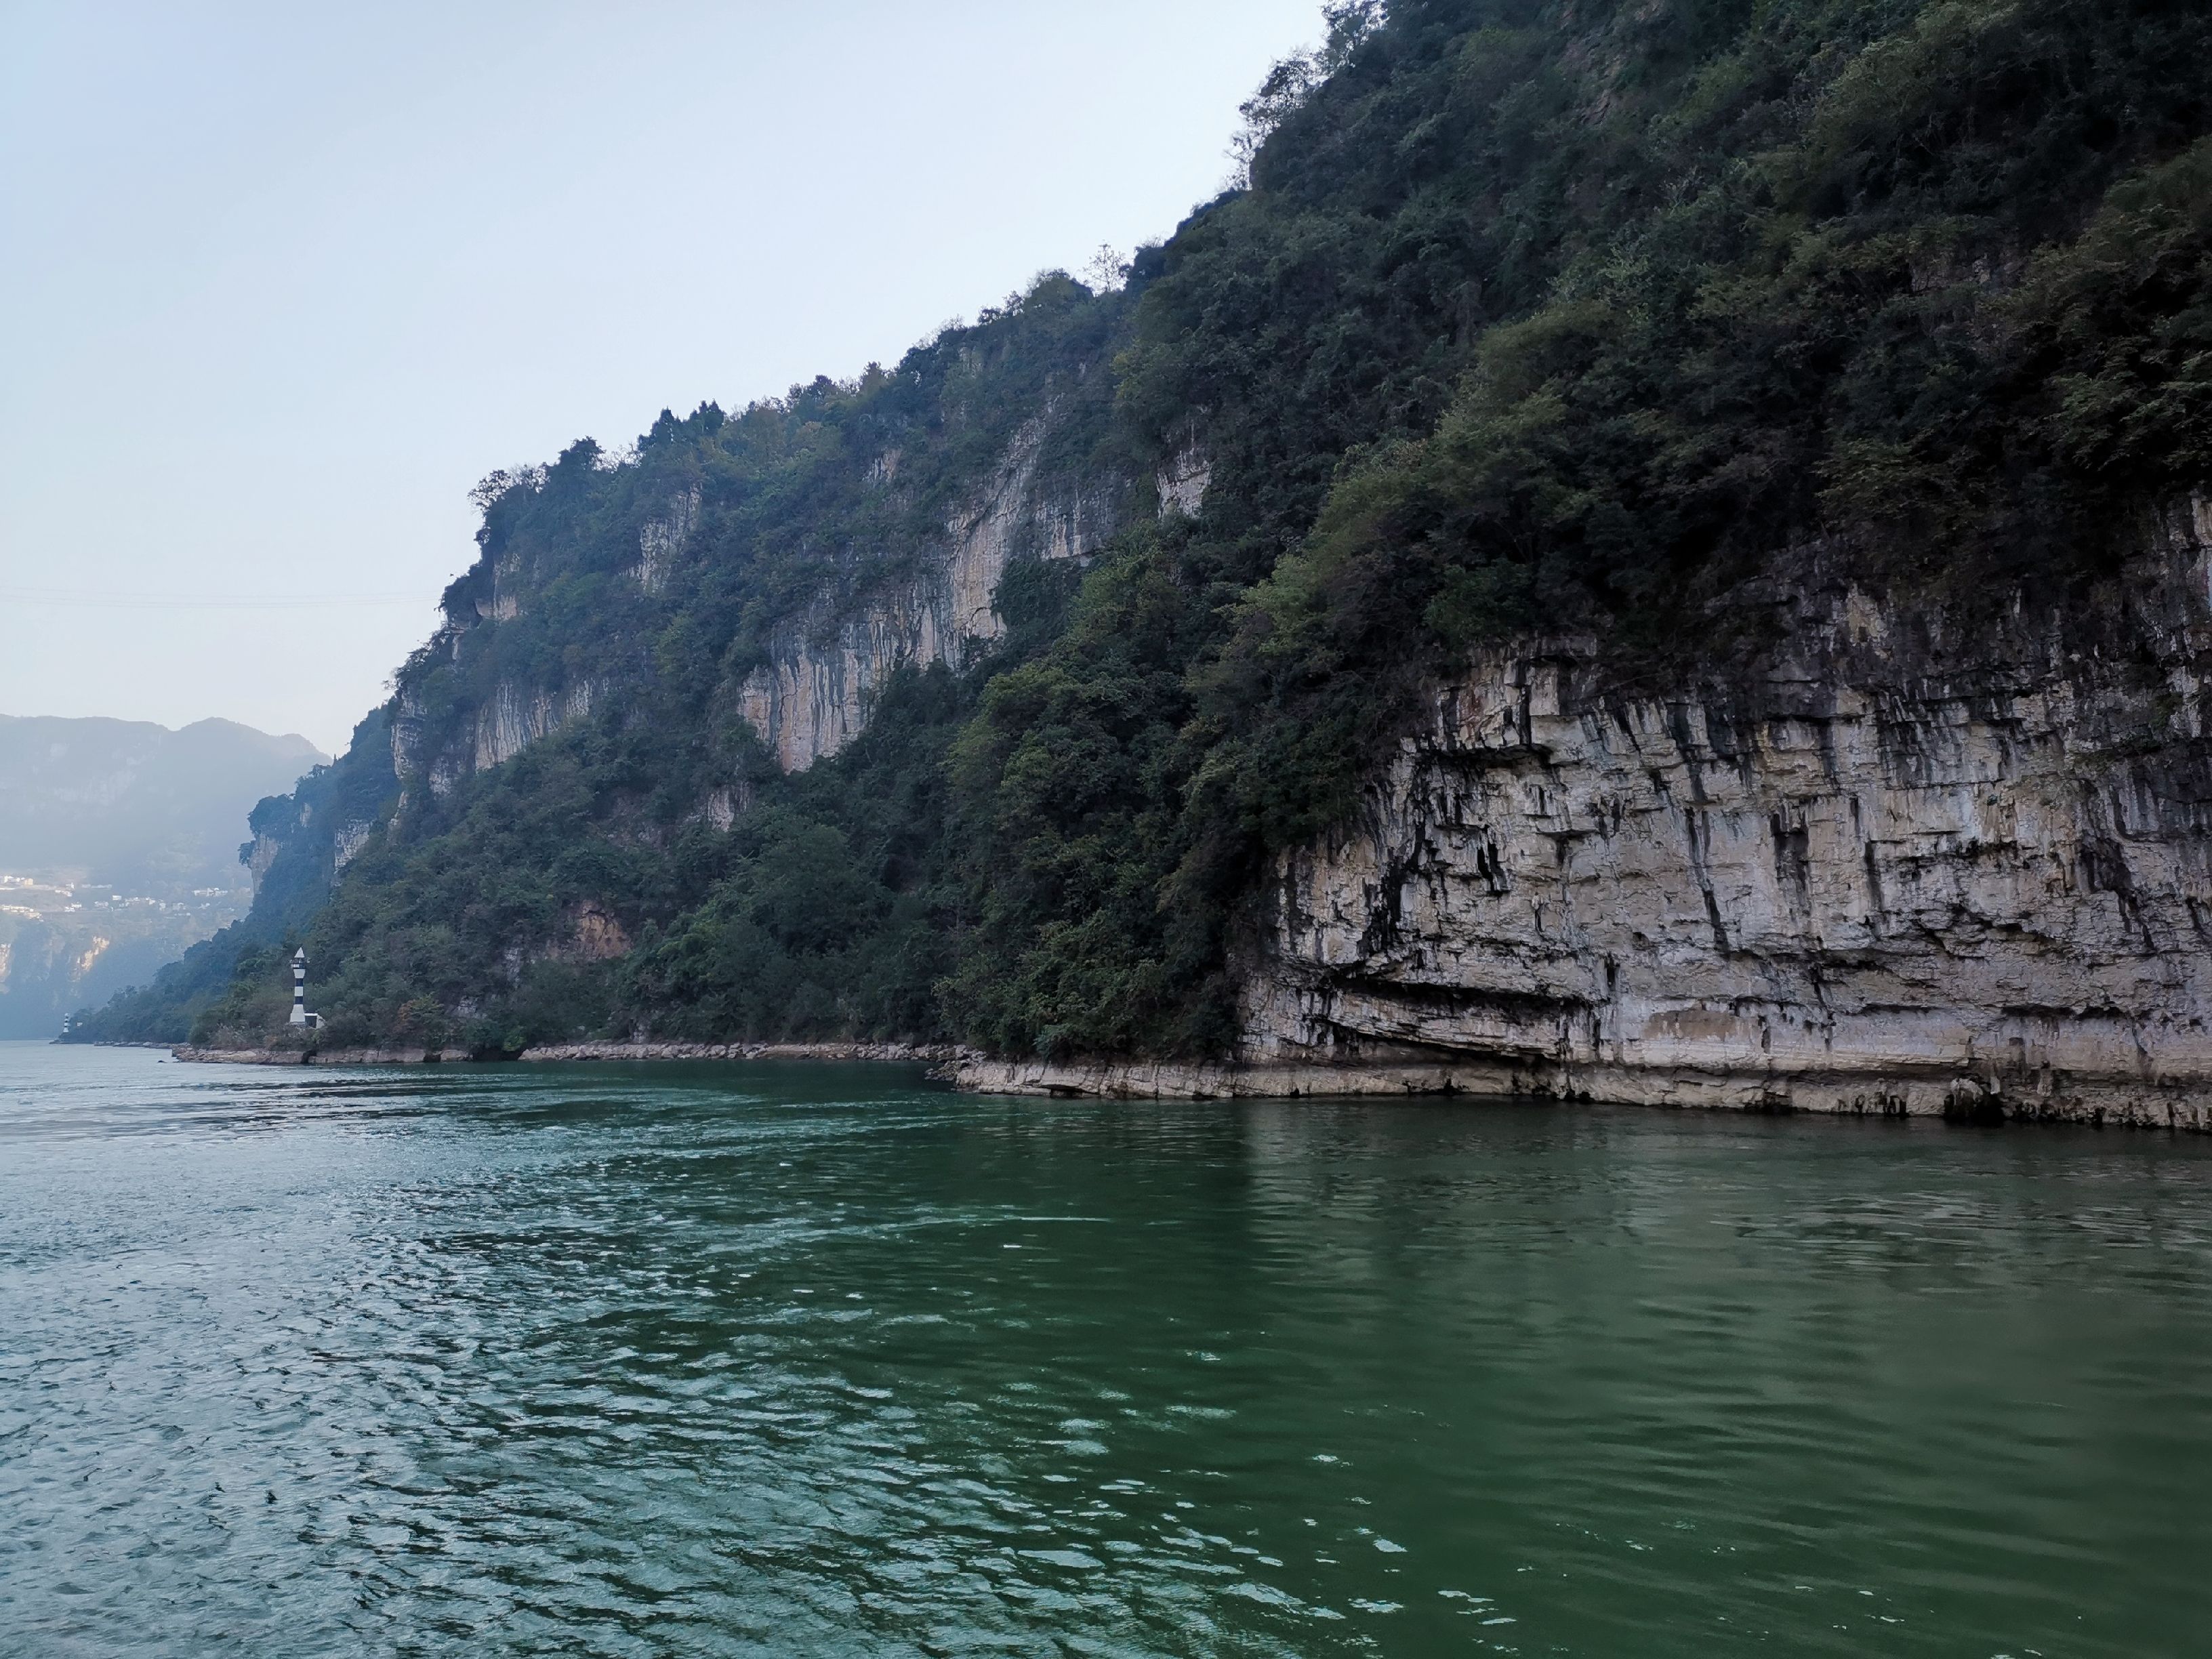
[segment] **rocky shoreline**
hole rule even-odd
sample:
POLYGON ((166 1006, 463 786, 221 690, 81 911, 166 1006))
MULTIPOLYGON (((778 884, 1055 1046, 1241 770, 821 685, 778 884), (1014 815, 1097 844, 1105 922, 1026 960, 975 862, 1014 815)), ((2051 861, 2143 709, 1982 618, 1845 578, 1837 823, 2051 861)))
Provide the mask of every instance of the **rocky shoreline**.
POLYGON ((923 1063, 942 1066, 974 1058, 973 1052, 953 1045, 838 1042, 800 1043, 650 1043, 587 1042, 530 1048, 518 1057, 521 1062, 674 1060, 803 1060, 923 1063))
POLYGON ((2212 1133, 2212 1090, 2200 1079, 2039 1079, 2022 1084, 1992 1070, 1969 1074, 1948 1067, 1860 1073, 1841 1071, 1794 1075, 1688 1068, 1671 1070, 1468 1055, 1450 1060, 1352 1064, 1261 1062, 1214 1066, 1148 1063, 1048 1064, 968 1057, 945 1069, 963 1091, 992 1094, 1135 1099, 1464 1097, 1783 1114, 2122 1125, 2212 1133))
POLYGON ((441 1056, 422 1049, 353 1049, 321 1052, 304 1049, 220 1048, 180 1045, 169 1048, 172 1060, 196 1063, 280 1066, 434 1063, 441 1056))
MULTIPOLYGON (((976 1060, 971 1051, 952 1046, 841 1042, 789 1043, 586 1042, 530 1048, 517 1057, 520 1063, 615 1061, 787 1060, 895 1062, 945 1066, 976 1060)), ((186 1044, 170 1048, 171 1058, 185 1062, 270 1066, 350 1066, 469 1063, 465 1057, 422 1048, 317 1049, 200 1048, 186 1044)))
MULTIPOLYGON (((1476 1058, 1370 1064, 1261 1063, 1200 1065, 1153 1062, 1056 1063, 1000 1060, 957 1046, 885 1043, 584 1043, 533 1048, 519 1057, 522 1063, 758 1061, 921 1063, 964 1092, 993 1095, 1130 1100, 1218 1100, 1254 1098, 1473 1097, 1854 1116, 1944 1118, 1954 1121, 2072 1122, 2212 1133, 2212 1093, 2183 1079, 2065 1079, 2062 1089, 2021 1087, 1993 1071, 1967 1076, 1952 1069, 1794 1078, 1690 1068, 1663 1073, 1643 1068, 1476 1058)), ((173 1058, 187 1062, 329 1066, 441 1064, 441 1052, 416 1048, 310 1051, 185 1048, 172 1049, 173 1058)))

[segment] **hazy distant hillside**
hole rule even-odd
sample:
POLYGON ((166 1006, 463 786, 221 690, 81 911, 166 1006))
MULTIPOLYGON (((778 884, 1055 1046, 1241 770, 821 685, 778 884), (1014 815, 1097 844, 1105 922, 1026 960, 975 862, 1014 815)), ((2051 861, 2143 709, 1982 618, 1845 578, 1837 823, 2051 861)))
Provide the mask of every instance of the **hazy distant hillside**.
POLYGON ((322 757, 301 736, 271 736, 226 720, 207 720, 175 732, 145 721, 0 717, 0 1037, 51 1035, 67 1012, 149 976, 161 964, 240 915, 251 897, 250 881, 237 856, 246 816, 258 799, 289 787, 322 757))
POLYGON ((107 883, 118 890, 237 884, 236 854, 247 811, 263 796, 288 788, 323 756, 302 736, 272 736, 231 721, 208 719, 174 732, 151 723, 108 720, 0 717, 0 872, 107 883))

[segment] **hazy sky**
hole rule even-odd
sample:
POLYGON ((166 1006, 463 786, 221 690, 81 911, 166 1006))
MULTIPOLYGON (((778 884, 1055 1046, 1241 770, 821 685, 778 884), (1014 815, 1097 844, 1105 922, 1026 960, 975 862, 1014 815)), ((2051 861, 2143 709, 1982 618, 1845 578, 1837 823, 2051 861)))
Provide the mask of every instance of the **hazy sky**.
POLYGON ((437 592, 474 555, 468 487, 495 467, 549 459, 579 435, 628 442, 665 406, 738 405, 823 373, 844 377, 1023 286, 1036 271, 1162 236, 1224 179, 1237 108, 1273 60, 1319 34, 1318 0, 944 0, 944 3, 534 3, 357 0, 352 4, 0 0, 0 714, 118 715, 178 725, 216 714, 336 748, 434 623, 437 592))

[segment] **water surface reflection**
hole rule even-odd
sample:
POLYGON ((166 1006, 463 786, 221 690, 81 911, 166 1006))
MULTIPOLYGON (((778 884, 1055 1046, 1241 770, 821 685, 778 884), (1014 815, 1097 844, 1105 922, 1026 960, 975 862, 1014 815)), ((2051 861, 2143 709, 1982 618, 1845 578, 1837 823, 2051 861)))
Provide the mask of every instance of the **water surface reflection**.
POLYGON ((2201 1146, 2144 1134, 1773 1120, 1471 1103, 1115 1105, 963 1100, 894 1068, 467 1069, 323 1074, 171 1066, 144 1053, 1 1046, 0 1060, 0 1620, 27 1652, 1182 1653, 2188 1653, 2212 1613, 2193 1562, 2212 1443, 2201 1387, 2212 1345, 2212 1169, 2201 1146))

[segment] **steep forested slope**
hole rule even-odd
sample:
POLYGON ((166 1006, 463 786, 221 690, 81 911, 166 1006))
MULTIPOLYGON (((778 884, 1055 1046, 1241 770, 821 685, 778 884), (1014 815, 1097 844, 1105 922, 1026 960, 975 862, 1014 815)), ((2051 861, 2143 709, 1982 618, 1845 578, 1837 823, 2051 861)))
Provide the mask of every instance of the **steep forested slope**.
MULTIPOLYGON (((355 802, 340 817, 264 807, 305 892, 346 858, 328 907, 259 922, 271 942, 305 926, 331 1034, 504 1051, 570 1035, 956 1036, 1017 1054, 1217 1054, 1235 1038, 1237 969, 1272 860, 1341 822, 1413 719, 1419 690, 1485 641, 1540 631, 1592 638, 1621 684, 1657 687, 1755 649, 1773 611, 1732 599, 1808 550, 1902 603, 2067 605, 2108 585, 2159 507, 2206 480, 2212 390, 2212 16, 2185 3, 1883 0, 1404 0, 1334 8, 1328 47, 1278 70, 1254 101, 1250 183, 1201 210, 1106 293, 1057 275, 882 369, 745 410, 666 417, 622 456, 581 441, 549 467, 486 481, 481 560, 447 596, 448 626, 402 672, 396 701, 337 768, 355 802)), ((257 1036, 282 1015, 274 957, 251 956, 201 1032, 257 1036)), ((140 1022, 183 1018, 174 995, 139 1005, 140 1022)))

